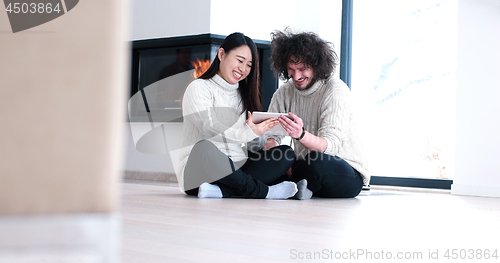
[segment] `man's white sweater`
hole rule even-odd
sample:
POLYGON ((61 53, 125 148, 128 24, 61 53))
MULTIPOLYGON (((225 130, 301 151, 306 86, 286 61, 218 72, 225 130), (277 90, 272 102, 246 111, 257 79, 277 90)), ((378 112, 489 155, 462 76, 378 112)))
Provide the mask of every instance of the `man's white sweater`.
MULTIPOLYGON (((295 114, 303 120, 305 130, 317 136, 324 138, 327 143, 327 147, 324 153, 342 158, 362 175, 364 183, 367 184, 370 179, 367 160, 365 159, 363 147, 356 131, 352 109, 351 93, 346 84, 341 80, 335 77, 331 77, 328 81, 318 81, 312 86, 305 90, 298 90, 292 81, 287 82, 278 89, 273 96, 268 111, 273 112, 287 113, 291 112, 295 114)), ((309 152, 301 143, 294 140, 294 148, 296 155, 303 160, 309 152)), ((279 142, 280 137, 276 137, 279 142)))

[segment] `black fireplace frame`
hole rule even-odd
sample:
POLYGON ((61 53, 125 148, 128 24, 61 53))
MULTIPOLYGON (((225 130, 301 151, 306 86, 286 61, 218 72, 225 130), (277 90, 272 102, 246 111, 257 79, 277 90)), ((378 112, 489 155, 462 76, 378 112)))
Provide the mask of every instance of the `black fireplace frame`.
MULTIPOLYGON (((139 73, 140 51, 167 48, 180 48, 188 46, 198 46, 215 45, 219 46, 226 37, 226 36, 208 33, 206 34, 192 35, 184 36, 161 38, 141 40, 132 41, 131 71, 130 92, 130 97, 140 91, 139 86, 139 73)), ((263 111, 267 111, 269 104, 274 93, 278 87, 278 81, 270 65, 269 59, 271 55, 270 41, 258 40, 253 39, 258 49, 261 81, 261 100, 263 111)))

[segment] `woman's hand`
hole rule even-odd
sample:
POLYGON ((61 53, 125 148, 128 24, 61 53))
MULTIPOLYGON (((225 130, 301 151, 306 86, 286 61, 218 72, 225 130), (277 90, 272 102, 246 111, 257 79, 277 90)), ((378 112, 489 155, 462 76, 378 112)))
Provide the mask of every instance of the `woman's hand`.
POLYGON ((259 136, 261 135, 266 131, 272 128, 278 124, 279 123, 277 119, 275 118, 270 118, 262 122, 257 124, 253 123, 253 120, 251 112, 248 112, 248 118, 246 122, 246 123, 252 130, 255 135, 259 136))
POLYGON ((303 131, 302 129, 303 125, 302 119, 300 118, 296 115, 290 112, 289 115, 292 119, 289 118, 284 115, 280 116, 279 118, 279 122, 292 138, 297 138, 301 136, 303 131))

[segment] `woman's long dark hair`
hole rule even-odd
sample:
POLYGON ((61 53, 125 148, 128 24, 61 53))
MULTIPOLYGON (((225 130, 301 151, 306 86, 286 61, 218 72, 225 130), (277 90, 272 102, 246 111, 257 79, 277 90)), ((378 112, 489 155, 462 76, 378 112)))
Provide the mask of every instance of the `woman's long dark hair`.
MULTIPOLYGON (((243 112, 251 111, 261 111, 262 109, 260 98, 260 81, 259 62, 257 48, 254 42, 248 37, 241 33, 236 32, 231 34, 225 38, 220 47, 228 54, 231 50, 246 44, 250 49, 252 54, 252 64, 250 73, 244 80, 240 81, 238 90, 243 104, 243 112)), ((201 79, 209 79, 216 75, 219 71, 220 61, 217 55, 208 70, 199 77, 201 79)))

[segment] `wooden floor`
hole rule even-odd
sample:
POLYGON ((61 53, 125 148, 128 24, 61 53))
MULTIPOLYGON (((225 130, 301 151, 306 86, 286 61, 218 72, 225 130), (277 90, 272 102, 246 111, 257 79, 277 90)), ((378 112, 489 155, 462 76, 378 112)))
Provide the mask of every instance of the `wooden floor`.
POLYGON ((339 262, 411 262, 444 261, 448 249, 451 262, 500 262, 500 198, 488 198, 455 196, 448 193, 425 193, 372 189, 370 194, 351 199, 332 199, 314 198, 310 200, 253 200, 240 198, 224 199, 201 199, 187 196, 180 192, 176 184, 152 184, 128 181, 123 183, 121 215, 123 220, 121 255, 122 262, 132 263, 177 262, 339 262), (482 253, 483 259, 478 260, 464 259, 451 260, 452 248, 457 253, 475 258, 482 253), (484 259, 487 248, 489 256, 497 249, 498 258, 484 259))

